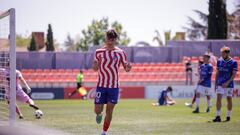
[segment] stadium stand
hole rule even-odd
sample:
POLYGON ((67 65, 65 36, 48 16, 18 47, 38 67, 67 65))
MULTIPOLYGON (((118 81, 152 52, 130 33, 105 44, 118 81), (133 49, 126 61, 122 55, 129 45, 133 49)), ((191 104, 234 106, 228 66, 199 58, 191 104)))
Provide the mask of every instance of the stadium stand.
MULTIPOLYGON (((179 63, 133 63, 133 67, 131 73, 126 73, 122 67, 120 69, 120 77, 119 75, 121 85, 127 86, 134 85, 134 86, 139 85, 146 85, 150 84, 154 85, 161 84, 185 84, 185 68, 184 59, 192 59, 192 61, 196 66, 199 58, 195 57, 184 57, 183 62, 179 63)), ((75 87, 76 76, 80 69, 22 69, 23 75, 32 87, 42 88, 47 87, 75 87)), ((98 78, 98 74, 91 69, 82 69, 84 76, 83 82, 85 86, 95 86, 98 78)), ((237 73, 236 80, 239 84, 240 81, 240 72, 237 73)), ((240 70, 240 57, 234 57, 238 62, 240 70)), ((214 82, 215 71, 212 76, 214 82)), ((216 69, 215 65, 213 69, 216 69)))

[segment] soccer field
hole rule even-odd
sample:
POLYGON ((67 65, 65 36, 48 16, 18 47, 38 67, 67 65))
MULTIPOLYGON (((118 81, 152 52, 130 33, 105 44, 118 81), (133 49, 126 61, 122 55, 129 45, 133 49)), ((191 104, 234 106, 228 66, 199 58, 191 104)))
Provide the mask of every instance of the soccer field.
MULTIPOLYGON (((234 99, 234 110, 232 116, 232 121, 228 123, 215 123, 207 122, 214 118, 215 114, 215 108, 214 106, 210 113, 205 113, 206 105, 206 100, 202 100, 200 108, 202 113, 198 114, 192 114, 192 109, 185 107, 183 103, 192 99, 177 99, 177 105, 173 106, 155 107, 150 104, 155 100, 120 100, 119 104, 116 106, 111 126, 109 131, 109 135, 179 135, 220 135, 240 135, 240 104, 239 99, 234 99)), ((71 100, 51 100, 47 101, 35 101, 41 108, 45 114, 43 118, 39 120, 34 118, 34 112, 26 105, 21 104, 20 106, 25 117, 24 121, 51 128, 60 130, 69 133, 79 135, 99 135, 102 130, 102 125, 97 125, 95 121, 95 115, 93 111, 93 101, 71 100)), ((226 103, 224 99, 222 117, 222 119, 225 119, 226 113, 226 103)), ((215 104, 214 100, 213 104, 215 104)))

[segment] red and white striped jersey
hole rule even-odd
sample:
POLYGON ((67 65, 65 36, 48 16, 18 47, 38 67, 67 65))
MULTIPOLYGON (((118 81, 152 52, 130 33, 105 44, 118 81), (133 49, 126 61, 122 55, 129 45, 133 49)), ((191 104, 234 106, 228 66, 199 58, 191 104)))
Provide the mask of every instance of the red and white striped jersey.
POLYGON ((95 60, 99 62, 98 72, 99 76, 97 87, 112 88, 118 88, 119 86, 119 73, 118 73, 120 65, 121 64, 123 65, 127 63, 126 56, 125 52, 121 49, 117 47, 116 47, 112 50, 107 50, 108 49, 105 47, 96 50, 95 55, 95 60))

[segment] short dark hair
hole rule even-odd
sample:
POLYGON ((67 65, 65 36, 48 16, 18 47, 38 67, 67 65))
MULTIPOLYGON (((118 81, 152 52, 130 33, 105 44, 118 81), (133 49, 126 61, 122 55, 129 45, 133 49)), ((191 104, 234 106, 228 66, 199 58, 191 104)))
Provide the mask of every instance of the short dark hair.
POLYGON ((118 38, 118 34, 117 33, 114 29, 111 29, 107 31, 106 34, 107 38, 110 39, 117 39, 118 38))
POLYGON ((168 86, 167 89, 168 91, 172 92, 172 90, 173 90, 171 86, 168 86))

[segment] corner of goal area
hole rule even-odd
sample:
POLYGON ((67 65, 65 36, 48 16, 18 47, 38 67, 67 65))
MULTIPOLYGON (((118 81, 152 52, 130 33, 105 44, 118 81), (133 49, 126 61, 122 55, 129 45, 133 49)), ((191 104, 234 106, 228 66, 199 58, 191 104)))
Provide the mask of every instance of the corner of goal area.
POLYGON ((73 135, 65 132, 60 130, 44 127, 37 125, 32 124, 31 122, 18 122, 13 126, 7 126, 7 124, 1 124, 0 127, 0 135, 73 135))

